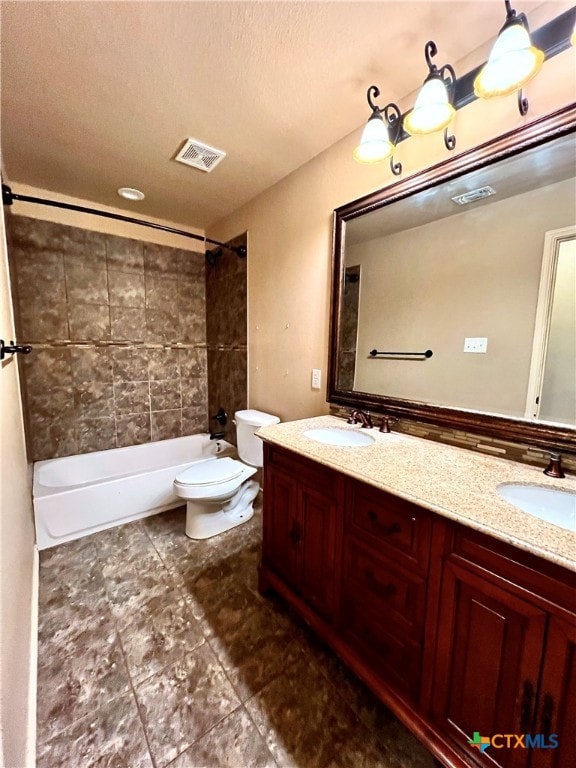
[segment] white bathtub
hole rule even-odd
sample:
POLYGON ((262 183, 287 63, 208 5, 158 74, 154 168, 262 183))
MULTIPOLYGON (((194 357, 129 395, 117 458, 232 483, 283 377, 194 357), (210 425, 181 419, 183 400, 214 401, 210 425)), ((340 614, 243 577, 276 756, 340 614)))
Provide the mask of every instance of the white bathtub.
POLYGON ((38 462, 34 466, 33 496, 37 544, 39 549, 45 549, 86 535, 167 510, 183 503, 173 492, 173 482, 177 473, 190 464, 207 459, 218 454, 228 454, 234 449, 228 442, 210 440, 208 433, 38 462))

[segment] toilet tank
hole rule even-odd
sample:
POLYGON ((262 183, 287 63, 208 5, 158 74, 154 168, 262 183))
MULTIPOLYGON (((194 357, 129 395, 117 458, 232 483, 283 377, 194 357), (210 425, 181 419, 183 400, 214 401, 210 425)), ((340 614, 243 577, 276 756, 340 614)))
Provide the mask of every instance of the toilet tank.
POLYGON ((235 412, 235 417, 237 432, 237 441, 238 453, 241 460, 252 466, 259 467, 263 466, 263 447, 262 440, 253 433, 260 427, 272 424, 279 423, 280 419, 276 416, 256 410, 250 409, 235 412))

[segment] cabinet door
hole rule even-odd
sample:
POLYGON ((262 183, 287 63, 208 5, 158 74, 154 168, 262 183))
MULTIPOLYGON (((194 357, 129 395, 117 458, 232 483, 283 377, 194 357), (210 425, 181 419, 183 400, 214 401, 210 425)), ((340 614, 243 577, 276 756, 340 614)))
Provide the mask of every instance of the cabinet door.
POLYGON ((434 677, 435 689, 432 706, 434 719, 443 733, 455 742, 479 765, 490 765, 506 768, 523 768, 529 764, 530 750, 490 746, 483 754, 467 744, 476 731, 482 736, 492 737, 498 734, 514 734, 531 733, 534 725, 534 708, 547 618, 546 613, 527 601, 504 581, 496 584, 481 568, 476 572, 448 559, 443 568, 434 677))
POLYGON ((263 518, 263 560, 266 566, 281 576, 291 586, 296 586, 298 579, 299 547, 302 531, 298 506, 298 485, 296 479, 276 468, 270 467, 266 469, 264 502, 265 506, 263 518))
POLYGON ((299 591, 308 604, 315 609, 317 613, 328 619, 333 617, 335 608, 336 564, 337 483, 320 483, 314 488, 306 484, 299 484, 299 505, 301 516, 302 533, 300 547, 301 555, 299 591))
POLYGON ((576 626, 573 619, 567 622, 552 616, 550 621, 540 688, 539 703, 534 731, 544 737, 546 748, 532 749, 531 768, 564 768, 568 766, 576 766, 576 626), (551 748, 550 734, 557 734, 557 748, 551 748))

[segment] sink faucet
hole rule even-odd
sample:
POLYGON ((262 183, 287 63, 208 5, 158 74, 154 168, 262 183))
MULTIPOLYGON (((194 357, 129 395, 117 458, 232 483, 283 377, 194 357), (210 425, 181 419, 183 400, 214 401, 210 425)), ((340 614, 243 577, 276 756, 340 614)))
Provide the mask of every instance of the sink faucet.
POLYGON ((391 423, 397 422, 397 419, 386 415, 382 415, 381 424, 379 430, 382 433, 390 433, 390 427, 391 423))
POLYGON ((348 419, 346 423, 352 424, 361 423, 363 428, 373 428, 373 425, 370 414, 358 409, 352 410, 348 419))
POLYGON ((543 472, 545 475, 556 478, 564 478, 565 474, 562 468, 561 462, 562 458, 560 453, 551 452, 549 455, 550 460, 548 465, 543 472))

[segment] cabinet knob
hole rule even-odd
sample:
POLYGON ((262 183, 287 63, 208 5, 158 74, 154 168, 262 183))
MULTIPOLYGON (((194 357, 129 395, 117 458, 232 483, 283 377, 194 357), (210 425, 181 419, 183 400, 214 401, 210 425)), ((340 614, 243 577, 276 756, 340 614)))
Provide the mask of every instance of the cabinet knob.
POLYGON ((554 700, 551 694, 548 693, 544 695, 540 715, 540 732, 548 739, 552 729, 552 721, 554 710, 554 700))
MULTIPOLYGON (((390 535, 398 533, 401 531, 401 526, 397 523, 393 523, 387 526, 383 526, 379 528, 379 532, 385 535, 390 535)), ((377 513, 373 509, 369 509, 367 515, 372 524, 378 524, 379 522, 377 513)))
POLYGON ((390 597, 395 595, 397 591, 396 585, 392 582, 390 582, 384 585, 380 585, 372 570, 368 568, 365 571, 365 578, 366 582, 371 589, 381 597, 390 597))
POLYGON ((522 733, 530 732, 532 720, 532 708, 534 693, 534 686, 531 680, 525 680, 522 687, 522 694, 520 706, 520 728, 522 733))

